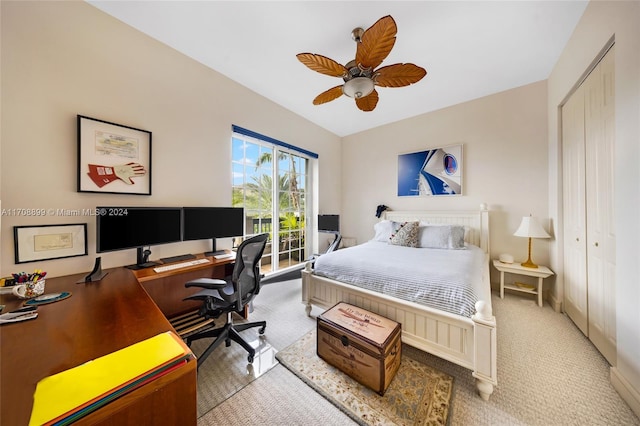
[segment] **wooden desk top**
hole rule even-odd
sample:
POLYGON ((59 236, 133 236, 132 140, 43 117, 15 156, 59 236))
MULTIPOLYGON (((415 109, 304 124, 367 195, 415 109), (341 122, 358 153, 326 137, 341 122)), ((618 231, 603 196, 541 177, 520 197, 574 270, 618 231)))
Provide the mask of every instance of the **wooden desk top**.
MULTIPOLYGON (((173 328, 153 301, 139 284, 131 271, 122 267, 111 270, 104 279, 95 283, 75 284, 84 274, 55 278, 47 278, 45 293, 67 291, 73 293, 69 298, 56 302, 38 306, 38 316, 35 320, 0 325, 0 418, 3 425, 27 425, 32 409, 34 391, 39 380, 115 351, 173 328)), ((0 296, 0 303, 6 305, 4 312, 9 312, 20 307, 23 301, 11 294, 0 296)))
MULTIPOLYGON (((196 255, 196 259, 200 259, 205 258, 211 261, 210 262, 173 270, 158 273, 154 271, 153 267, 133 271, 134 275, 139 282, 143 282, 151 280, 173 276, 179 273, 183 273, 192 271, 196 271, 212 267, 226 265, 235 262, 235 257, 222 259, 217 259, 211 256, 205 256, 201 254, 196 255)), ((188 260, 182 261, 168 263, 168 265, 187 262, 188 260)), ((228 249, 227 252, 231 253, 228 249)))

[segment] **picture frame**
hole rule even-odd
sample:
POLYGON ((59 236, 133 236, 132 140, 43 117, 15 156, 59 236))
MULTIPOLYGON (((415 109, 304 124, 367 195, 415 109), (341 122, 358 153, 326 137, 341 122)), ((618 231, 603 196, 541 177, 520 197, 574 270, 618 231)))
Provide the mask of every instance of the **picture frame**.
POLYGON ((16 264, 88 255, 87 232, 87 223, 76 223, 74 224, 52 225, 22 226, 14 226, 14 242, 15 262, 16 264))
POLYGON ((85 116, 77 115, 77 135, 78 139, 77 158, 77 192, 109 193, 118 194, 151 195, 151 162, 152 132, 85 116))
POLYGON ((463 144, 458 144, 398 155, 398 170, 397 193, 398 197, 444 196, 457 196, 463 194, 463 144))

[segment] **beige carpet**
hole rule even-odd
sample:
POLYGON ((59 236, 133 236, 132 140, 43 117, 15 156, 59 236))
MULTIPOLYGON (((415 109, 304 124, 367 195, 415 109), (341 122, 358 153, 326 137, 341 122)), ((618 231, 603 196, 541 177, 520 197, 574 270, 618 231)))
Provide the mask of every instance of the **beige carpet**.
MULTIPOLYGON (((197 410, 199 418, 244 388, 278 363, 274 356, 278 349, 282 349, 299 339, 315 325, 315 319, 306 316, 303 305, 299 302, 300 296, 300 286, 293 281, 265 285, 253 304, 254 311, 250 313, 249 321, 267 320, 267 325, 264 336, 259 336, 256 328, 242 331, 242 336, 258 350, 253 364, 248 363, 247 354, 242 347, 234 342, 228 348, 223 344, 212 353, 199 368, 198 375, 197 410), (290 327, 293 322, 297 327, 290 327), (267 352, 271 348, 273 353, 267 352)), ((202 354, 214 339, 208 338, 192 342, 191 350, 197 355, 202 354)), ((224 325, 224 317, 215 320, 214 328, 224 325)), ((240 316, 234 316, 234 323, 246 322, 240 316)))
MULTIPOLYGON (((498 385, 487 403, 478 396, 470 371, 410 347, 403 347, 404 354, 411 352, 423 362, 453 376, 455 383, 449 415, 449 425, 640 425, 640 421, 612 387, 609 380, 609 366, 606 361, 565 315, 554 312, 547 304, 541 309, 530 296, 508 293, 503 300, 494 294, 493 305, 498 322, 498 385)), ((261 424, 284 425, 311 425, 352 426, 356 422, 308 386, 282 365, 277 365, 261 377, 253 381, 198 419, 198 426, 261 424)), ((323 311, 314 307, 311 318, 306 317, 300 295, 301 289, 300 280, 265 285, 256 302, 252 318, 267 320, 266 338, 277 350, 282 350, 315 328, 315 316, 323 311)), ((215 378, 215 382, 228 380, 223 376, 215 378)), ((239 360, 246 366, 246 359, 243 355, 239 360)))
POLYGON ((302 380, 360 424, 365 425, 446 425, 453 385, 452 377, 414 359, 409 355, 403 354, 399 369, 383 396, 360 384, 336 368, 319 358, 316 353, 316 330, 312 330, 295 343, 277 354, 277 359, 302 380))
MULTIPOLYGON (((242 347, 234 343, 229 347, 225 347, 223 343, 213 354, 208 357, 199 369, 198 374, 197 409, 199 417, 229 398, 260 376, 259 374, 254 374, 253 366, 247 362, 247 354, 242 347)), ((204 352, 206 348, 213 339, 203 339, 192 344, 192 350, 196 355, 204 352)), ((261 362, 258 353, 253 363, 257 365, 261 362)), ((245 333, 257 339, 257 333, 253 336, 252 330, 245 333)))
MULTIPOLYGON (((257 378, 248 367, 253 367, 246 362, 247 355, 243 348, 235 343, 227 348, 223 345, 200 365, 198 370, 197 411, 199 417, 230 397, 257 378), (220 380, 221 376, 225 380, 220 380)), ((197 332, 222 327, 225 323, 224 315, 214 321, 201 319, 195 311, 169 320, 175 329, 183 338, 191 334, 197 334, 197 332), (199 322, 201 328, 195 328, 199 322)), ((214 338, 206 338, 192 342, 191 349, 195 355, 203 354, 214 338)), ((261 342, 257 335, 248 331, 247 336, 252 342, 254 347, 258 347, 261 342)))

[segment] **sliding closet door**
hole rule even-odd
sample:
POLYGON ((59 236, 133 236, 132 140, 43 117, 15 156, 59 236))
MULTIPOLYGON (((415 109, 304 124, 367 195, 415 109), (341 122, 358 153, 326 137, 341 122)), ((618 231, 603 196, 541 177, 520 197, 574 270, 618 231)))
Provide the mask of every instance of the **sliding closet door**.
POLYGON ((587 253, 589 338, 611 364, 615 366, 616 356, 615 281, 616 273, 615 258, 614 173, 614 141, 615 137, 614 120, 614 49, 612 48, 593 71, 585 83, 585 139, 587 171, 586 175, 587 201, 587 253))
POLYGON ((585 136, 584 113, 584 87, 580 86, 577 90, 562 108, 562 125, 563 187, 564 258, 564 309, 572 320, 584 334, 588 335, 588 318, 586 252, 586 244, 585 215, 586 211, 585 192, 585 136))

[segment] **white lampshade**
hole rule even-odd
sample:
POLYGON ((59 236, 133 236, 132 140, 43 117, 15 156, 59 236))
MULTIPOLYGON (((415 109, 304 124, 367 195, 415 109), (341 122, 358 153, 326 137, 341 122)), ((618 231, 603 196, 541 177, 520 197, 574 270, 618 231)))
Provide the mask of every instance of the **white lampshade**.
POLYGON ((374 90, 374 83, 370 78, 366 77, 357 77, 350 80, 346 81, 343 87, 343 92, 346 96, 357 99, 367 96, 374 90))
POLYGON ((522 217, 522 221, 519 227, 514 234, 514 236, 522 237, 537 238, 550 238, 550 236, 540 224, 536 218, 531 216, 522 217))

